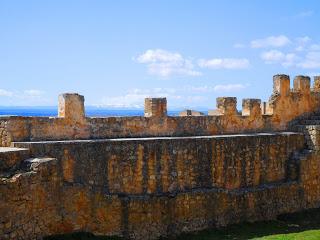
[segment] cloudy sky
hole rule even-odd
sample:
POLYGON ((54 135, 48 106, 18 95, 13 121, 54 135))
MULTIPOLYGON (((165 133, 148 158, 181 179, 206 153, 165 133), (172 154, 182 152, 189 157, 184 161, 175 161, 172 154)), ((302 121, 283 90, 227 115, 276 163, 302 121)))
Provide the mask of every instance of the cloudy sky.
POLYGON ((176 0, 142 1, 65 0, 45 1, 4 0, 0 2, 0 106, 52 106, 57 104, 58 93, 69 92, 77 92, 85 96, 86 104, 111 108, 138 108, 143 106, 143 99, 150 96, 159 97, 168 97, 168 108, 214 108, 216 96, 236 96, 240 106, 242 98, 259 98, 267 100, 272 90, 272 75, 279 73, 287 73, 293 78, 297 74, 312 75, 320 74, 320 1, 277 0, 207 1, 176 0))

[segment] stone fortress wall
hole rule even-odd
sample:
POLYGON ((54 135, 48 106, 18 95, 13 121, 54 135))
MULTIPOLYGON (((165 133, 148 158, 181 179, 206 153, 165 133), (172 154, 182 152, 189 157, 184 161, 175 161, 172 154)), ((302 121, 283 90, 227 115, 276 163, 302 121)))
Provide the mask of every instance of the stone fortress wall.
POLYGON ((11 142, 20 141, 60 140, 75 139, 96 139, 130 137, 177 136, 198 136, 220 134, 279 131, 285 130, 290 122, 298 116, 318 110, 320 99, 320 77, 315 77, 314 86, 310 90, 310 77, 298 76, 294 79, 294 87, 290 90, 290 78, 285 75, 276 75, 273 79, 273 93, 268 102, 262 102, 258 99, 243 99, 242 106, 242 114, 238 113, 236 106, 237 100, 232 97, 223 97, 217 98, 217 110, 209 111, 209 115, 193 117, 167 116, 167 101, 162 98, 146 98, 145 103, 145 117, 127 117, 85 117, 83 96, 76 94, 63 94, 59 96, 58 117, 22 117, 18 116, 0 117, 0 146, 10 146, 11 142))
POLYGON ((233 223, 271 219, 282 213, 290 213, 320 206, 320 136, 319 132, 320 78, 315 77, 314 86, 310 90, 310 78, 302 76, 295 77, 291 90, 289 76, 277 74, 274 78, 274 90, 269 102, 263 103, 258 99, 244 99, 241 114, 236 110, 236 98, 226 97, 217 99, 217 110, 209 113, 214 115, 177 117, 167 116, 167 99, 146 98, 145 103, 145 117, 123 117, 89 118, 84 115, 84 97, 77 94, 64 94, 59 97, 59 114, 58 118, 34 117, 0 117, 1 144, 0 151, 0 239, 40 239, 44 236, 79 231, 86 231, 104 235, 117 235, 134 239, 155 239, 161 236, 170 236, 185 232, 227 225, 233 223))

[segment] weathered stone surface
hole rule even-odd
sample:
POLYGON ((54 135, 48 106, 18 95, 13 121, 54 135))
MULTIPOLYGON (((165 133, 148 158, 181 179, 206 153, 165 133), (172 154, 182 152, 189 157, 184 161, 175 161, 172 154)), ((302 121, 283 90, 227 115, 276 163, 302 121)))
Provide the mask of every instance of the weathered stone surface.
POLYGON ((314 76, 314 81, 313 90, 316 91, 320 91, 320 76, 314 76))
POLYGON ((294 80, 294 90, 297 91, 303 92, 305 93, 309 93, 310 91, 310 77, 306 76, 296 76, 294 80))
POLYGON ((93 140, 14 143, 14 146, 29 148, 33 156, 54 156, 61 160, 61 167, 65 181, 84 184, 90 186, 103 186, 106 191, 111 193, 132 194, 159 194, 168 193, 170 187, 175 186, 175 191, 183 191, 195 188, 206 188, 217 187, 227 189, 234 189, 253 186, 282 181, 287 178, 287 168, 290 157, 294 152, 301 151, 304 147, 304 139, 302 134, 290 133, 266 133, 264 134, 225 135, 201 137, 178 137, 93 140))
POLYGON ((223 116, 224 115, 237 115, 237 109, 236 107, 237 103, 237 99, 234 97, 218 97, 216 101, 217 103, 217 108, 223 116))
POLYGON ((145 114, 144 112, 145 117, 163 117, 167 116, 167 102, 166 98, 145 98, 145 114))
POLYGON ((243 99, 242 106, 242 115, 244 116, 248 116, 253 115, 254 117, 258 117, 262 114, 261 109, 261 100, 259 99, 243 99))
POLYGON ((58 117, 64 118, 71 121, 78 122, 82 123, 85 119, 84 101, 84 97, 81 95, 74 93, 67 93, 59 95, 58 110, 58 117))
POLYGON ((282 96, 286 96, 289 94, 290 90, 290 79, 288 75, 280 74, 279 75, 275 75, 273 78, 273 93, 278 94, 282 96))

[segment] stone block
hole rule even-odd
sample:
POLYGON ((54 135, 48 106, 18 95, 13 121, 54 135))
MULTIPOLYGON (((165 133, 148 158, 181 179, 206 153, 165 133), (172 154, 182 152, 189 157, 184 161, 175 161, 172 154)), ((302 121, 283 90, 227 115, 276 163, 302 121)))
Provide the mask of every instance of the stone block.
POLYGON ((301 76, 296 76, 294 80, 294 90, 297 91, 301 92, 302 93, 309 93, 310 91, 310 77, 306 76, 303 76, 299 75, 301 76))
POLYGON ((85 118, 84 100, 84 96, 80 95, 76 93, 67 93, 59 95, 58 110, 58 117, 64 118, 73 121, 78 122, 82 122, 85 118))
POLYGON ((290 92, 290 79, 288 75, 280 74, 278 75, 273 76, 273 92, 281 95, 282 96, 287 96, 290 92))
POLYGON ((259 99, 243 99, 242 104, 242 115, 246 116, 251 115, 256 115, 254 116, 261 115, 261 109, 260 104, 261 106, 261 100, 259 99))
POLYGON ((167 99, 165 98, 145 98, 145 104, 144 113, 145 117, 163 117, 167 116, 167 99))
POLYGON ((314 76, 314 81, 313 90, 315 91, 320 92, 320 76, 314 76))
POLYGON ((238 113, 237 110, 236 106, 237 104, 237 98, 235 97, 218 97, 216 100, 217 107, 219 111, 223 114, 231 115, 235 115, 238 113))

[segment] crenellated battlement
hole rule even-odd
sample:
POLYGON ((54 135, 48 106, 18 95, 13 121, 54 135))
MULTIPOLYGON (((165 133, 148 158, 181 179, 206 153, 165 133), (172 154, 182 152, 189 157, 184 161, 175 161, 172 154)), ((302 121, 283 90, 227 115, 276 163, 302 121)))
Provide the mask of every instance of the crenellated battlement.
POLYGON ((314 86, 310 89, 310 78, 306 76, 298 76, 294 78, 292 90, 290 86, 290 77, 286 75, 274 75, 273 80, 273 91, 270 98, 267 102, 263 102, 259 99, 242 99, 242 111, 237 111, 237 99, 233 97, 218 97, 216 101, 216 109, 208 111, 208 115, 197 114, 197 111, 182 112, 179 116, 167 116, 167 98, 145 98, 145 116, 127 117, 85 117, 84 97, 76 93, 67 93, 59 95, 58 117, 0 117, 0 146, 10 146, 11 142, 18 141, 26 141, 78 139, 96 139, 130 137, 171 136, 192 136, 222 134, 282 131, 287 129, 290 122, 302 115, 320 111, 320 76, 314 77, 314 86))
MULTIPOLYGON (((275 101, 280 98, 290 100, 290 98, 298 98, 296 101, 303 101, 302 96, 307 96, 311 94, 317 94, 320 90, 320 76, 314 76, 314 84, 313 88, 310 88, 310 77, 300 75, 295 77, 293 83, 293 89, 290 88, 290 79, 289 75, 279 74, 273 77, 273 91, 269 101, 267 102, 261 102, 261 99, 242 99, 242 116, 247 116, 259 114, 273 114, 274 104, 275 101)), ((85 118, 84 97, 76 93, 66 93, 59 96, 58 117, 63 118, 72 119, 76 121, 80 121, 85 118)), ((167 117, 167 98, 145 98, 144 107, 144 117, 167 117)), ((225 115, 239 115, 237 108, 237 97, 218 97, 216 100, 216 105, 217 109, 210 111, 209 115, 214 115, 218 116, 225 115)), ((184 114, 187 116, 192 116, 192 114, 184 114)), ((311 99, 316 101, 318 99, 311 99)))

